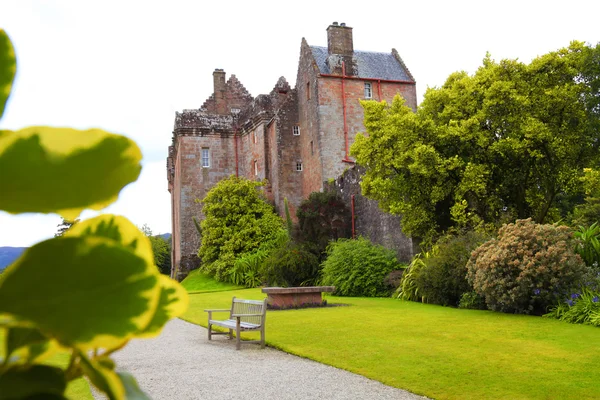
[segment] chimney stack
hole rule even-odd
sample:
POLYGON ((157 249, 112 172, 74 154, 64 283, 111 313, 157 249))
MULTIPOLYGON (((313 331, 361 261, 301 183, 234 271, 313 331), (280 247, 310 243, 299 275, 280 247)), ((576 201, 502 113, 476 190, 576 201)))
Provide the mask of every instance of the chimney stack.
POLYGON ((328 54, 327 63, 332 74, 341 75, 345 71, 345 76, 354 76, 358 75, 358 71, 356 63, 353 56, 354 52, 353 43, 352 28, 347 26, 343 22, 339 24, 337 22, 333 22, 327 29, 328 49, 328 54), (342 68, 342 64, 344 65, 344 69, 342 68))
POLYGON ((327 29, 328 49, 329 55, 335 54, 345 56, 353 56, 353 42, 352 29, 351 27, 347 27, 345 23, 338 24, 337 22, 333 22, 327 29))
POLYGON ((225 79, 226 75, 225 70, 216 68, 213 73, 214 93, 215 106, 217 114, 222 115, 228 114, 227 106, 226 101, 225 95, 226 87, 226 83, 225 79))

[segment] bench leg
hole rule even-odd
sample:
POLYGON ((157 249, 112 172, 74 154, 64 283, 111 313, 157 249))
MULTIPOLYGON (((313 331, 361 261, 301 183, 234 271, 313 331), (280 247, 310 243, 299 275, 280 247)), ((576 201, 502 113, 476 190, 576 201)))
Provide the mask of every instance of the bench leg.
POLYGON ((212 324, 209 323, 208 326, 208 340, 210 341, 212 337, 212 324))
POLYGON ((260 331, 261 337, 261 349, 264 349, 265 347, 265 333, 264 322, 262 327, 260 331))
POLYGON ((240 350, 241 346, 241 341, 240 343, 241 338, 240 337, 240 319, 238 316, 236 324, 236 350, 240 350))
POLYGON ((232 340, 233 338, 233 329, 229 329, 229 339, 232 340))

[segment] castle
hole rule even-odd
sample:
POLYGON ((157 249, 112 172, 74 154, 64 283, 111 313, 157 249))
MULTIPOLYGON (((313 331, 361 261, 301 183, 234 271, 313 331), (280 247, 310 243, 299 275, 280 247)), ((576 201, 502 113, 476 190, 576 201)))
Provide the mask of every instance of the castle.
MULTIPOLYGON (((295 214, 296 207, 313 191, 321 191, 330 181, 340 177, 354 163, 348 152, 356 133, 364 131, 363 112, 358 100, 367 99, 391 101, 396 94, 401 94, 409 106, 416 110, 416 91, 415 80, 395 49, 388 53, 354 51, 352 28, 335 22, 327 28, 327 47, 311 46, 302 38, 295 89, 290 87, 285 78, 281 77, 270 92, 253 98, 233 74, 227 80, 225 71, 217 69, 213 72, 214 92, 199 109, 184 110, 176 113, 172 144, 167 159, 168 189, 171 194, 172 212, 173 268, 180 267, 180 277, 199 265, 197 255, 200 240, 192 217, 202 218, 201 206, 195 199, 202 199, 217 182, 233 174, 256 180, 267 179, 268 183, 264 189, 267 197, 273 201, 279 213, 283 213, 284 198, 288 199, 291 215, 295 214)), ((385 230, 401 236, 399 221, 387 219, 385 230)), ((377 217, 363 218, 363 230, 368 231, 368 223, 373 224, 377 217)), ((410 245, 410 240, 402 236, 403 244, 410 245)))

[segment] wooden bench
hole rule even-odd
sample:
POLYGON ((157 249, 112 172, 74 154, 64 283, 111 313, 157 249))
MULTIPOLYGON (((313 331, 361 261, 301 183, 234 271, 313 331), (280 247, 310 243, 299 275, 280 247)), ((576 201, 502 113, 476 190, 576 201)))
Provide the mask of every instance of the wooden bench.
POLYGON ((205 310, 208 314, 208 340, 212 340, 212 335, 228 334, 230 339, 233 339, 233 332, 235 329, 237 342, 236 349, 239 350, 241 345, 241 340, 240 335, 242 331, 260 331, 260 340, 252 341, 246 341, 246 343, 261 343, 261 348, 265 348, 265 325, 267 305, 267 298, 261 301, 237 299, 233 296, 231 309, 209 309, 205 310), (229 319, 223 320, 215 320, 212 316, 212 312, 230 312, 229 319), (212 325, 220 326, 229 330, 229 332, 222 332, 212 331, 212 325))

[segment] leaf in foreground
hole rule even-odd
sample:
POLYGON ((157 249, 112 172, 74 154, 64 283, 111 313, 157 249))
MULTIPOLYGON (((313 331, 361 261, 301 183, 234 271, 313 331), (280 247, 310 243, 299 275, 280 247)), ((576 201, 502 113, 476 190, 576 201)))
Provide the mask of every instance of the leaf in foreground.
POLYGON ((153 337, 159 335, 166 323, 171 319, 182 315, 188 307, 189 303, 189 298, 186 290, 177 282, 166 276, 161 274, 159 277, 160 281, 161 293, 157 309, 150 323, 143 332, 141 332, 137 337, 153 337))
POLYGON ((2 117, 6 103, 10 94, 13 81, 16 71, 16 59, 14 49, 8 36, 4 30, 0 28, 0 118, 2 117))
POLYGON ((24 367, 11 368, 0 375, 0 400, 24 399, 36 395, 40 398, 61 398, 62 394, 65 390, 67 385, 63 372, 60 368, 43 365, 34 365, 26 368, 24 367))
POLYGON ((0 284, 0 314, 6 313, 26 322, 34 322, 46 336, 54 338, 64 345, 77 347, 83 350, 101 347, 107 349, 116 347, 147 327, 154 315, 160 294, 156 267, 109 238, 91 237, 61 237, 48 240, 37 244, 24 253, 22 257, 8 268, 0 284))
POLYGON ((113 203, 124 186, 136 180, 140 172, 141 151, 133 141, 125 137, 113 134, 97 129, 83 131, 67 128, 39 127, 32 127, 17 131, 3 131, 0 135, 0 171, 11 171, 0 175, 0 185, 2 192, 0 199, 0 209, 12 213, 34 212, 47 213, 57 212, 69 221, 75 219, 84 208, 99 210, 113 203))

